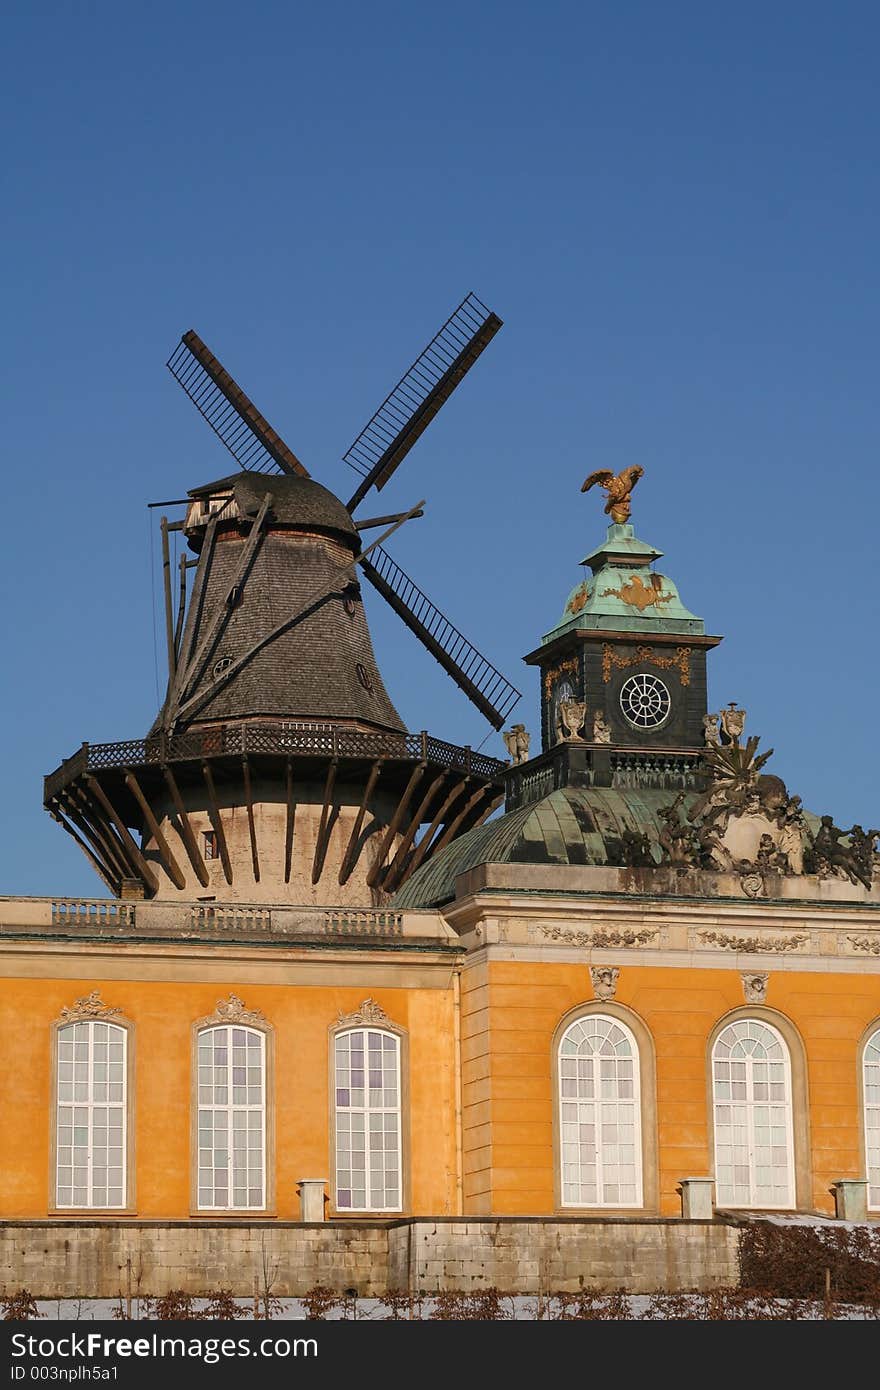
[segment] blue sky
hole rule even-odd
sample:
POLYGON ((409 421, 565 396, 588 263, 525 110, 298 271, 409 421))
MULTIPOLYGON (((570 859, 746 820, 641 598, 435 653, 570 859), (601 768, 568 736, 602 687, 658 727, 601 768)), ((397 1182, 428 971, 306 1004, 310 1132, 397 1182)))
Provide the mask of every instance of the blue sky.
MULTIPOLYGON (((228 471, 232 463, 163 366, 181 331, 195 327, 319 480, 348 497, 354 477, 339 459, 390 387, 469 289, 502 317, 505 326, 380 497, 383 512, 427 497, 427 514, 397 534, 389 548, 429 595, 525 693, 516 713, 538 737, 536 674, 519 660, 558 619, 583 557, 605 533, 600 494, 579 492, 593 468, 644 465, 632 515, 639 535, 658 546, 686 604, 726 639, 710 658, 711 707, 736 699, 791 790, 842 825, 879 823, 877 720, 878 341, 880 214, 876 61, 880 12, 874 4, 519 3, 371 4, 12 4, 5 6, 0 78, 2 116, 4 484, 4 783, 0 894, 78 894, 103 890, 77 849, 41 809, 42 777, 81 743, 142 736, 155 714, 163 681, 156 502, 228 471)), ((506 756, 498 737, 371 590, 368 619, 387 686, 409 726, 506 756)))

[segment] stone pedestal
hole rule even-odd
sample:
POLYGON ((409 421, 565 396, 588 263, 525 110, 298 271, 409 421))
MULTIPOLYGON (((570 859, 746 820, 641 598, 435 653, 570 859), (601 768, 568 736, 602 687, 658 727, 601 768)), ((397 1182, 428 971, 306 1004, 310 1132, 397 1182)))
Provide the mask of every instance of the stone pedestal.
POLYGON ((715 1179, 708 1177, 690 1177, 681 1180, 677 1191, 681 1196, 682 1218, 696 1220, 712 1219, 714 1215, 714 1193, 715 1179))
POLYGON ((301 1220, 305 1222, 323 1222, 325 1218, 325 1193, 326 1179, 303 1179, 298 1182, 297 1188, 300 1199, 301 1215, 301 1220))
POLYGON ((835 1215, 837 1219, 856 1222, 865 1222, 867 1218, 867 1194, 868 1184, 866 1179, 836 1180, 831 1187, 835 1202, 835 1215))

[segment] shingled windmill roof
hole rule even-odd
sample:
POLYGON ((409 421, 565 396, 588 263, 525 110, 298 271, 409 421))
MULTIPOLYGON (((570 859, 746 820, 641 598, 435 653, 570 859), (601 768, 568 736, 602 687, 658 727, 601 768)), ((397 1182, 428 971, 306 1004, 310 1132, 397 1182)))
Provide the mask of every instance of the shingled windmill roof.
POLYGON ((206 500, 204 511, 192 510, 186 524, 187 541, 200 555, 198 575, 203 574, 199 595, 194 587, 182 649, 195 654, 208 636, 216 614, 225 616, 187 691, 180 720, 182 724, 265 718, 349 722, 384 730, 405 731, 405 725, 390 700, 377 667, 354 566, 350 562, 361 546, 357 531, 344 505, 327 489, 308 478, 241 473, 192 490, 193 501, 206 500), (244 542, 268 494, 270 500, 260 538, 243 579, 240 574, 244 542), (206 541, 212 503, 227 493, 232 501, 219 508, 215 539, 210 547, 206 541), (223 671, 249 653, 243 666, 205 697, 223 671))

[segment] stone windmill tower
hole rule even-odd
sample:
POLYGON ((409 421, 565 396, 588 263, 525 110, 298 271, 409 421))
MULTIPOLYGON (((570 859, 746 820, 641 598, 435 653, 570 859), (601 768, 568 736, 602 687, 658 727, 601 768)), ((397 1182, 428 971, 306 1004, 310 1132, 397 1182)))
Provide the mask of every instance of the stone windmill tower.
POLYGON ((146 739, 83 747, 45 780, 45 808, 75 838, 114 895, 170 899, 379 905, 434 853, 486 818, 501 801, 503 763, 405 728, 377 668, 363 605, 360 580, 364 575, 493 725, 500 728, 520 694, 452 625, 385 551, 381 542, 422 507, 404 514, 354 520, 356 510, 373 487, 381 489, 502 324, 474 295, 466 297, 384 401, 344 457, 361 478, 347 504, 315 480, 194 332, 185 333, 167 366, 236 460, 238 471, 189 492, 183 520, 162 524, 169 672, 167 696, 146 739), (179 601, 172 602, 168 531, 181 530, 191 556, 181 558, 179 601), (365 544, 361 533, 380 528, 379 539, 365 544))

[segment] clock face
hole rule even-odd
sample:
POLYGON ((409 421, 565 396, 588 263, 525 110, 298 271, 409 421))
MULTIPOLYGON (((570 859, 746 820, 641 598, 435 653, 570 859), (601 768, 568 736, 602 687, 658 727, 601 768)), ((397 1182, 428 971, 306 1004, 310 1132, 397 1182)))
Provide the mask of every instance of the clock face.
POLYGON ((668 688, 657 676, 647 673, 640 673, 629 678, 623 685, 620 692, 620 705, 625 718, 632 727, 639 729, 655 729, 664 723, 671 711, 671 698, 668 688))

